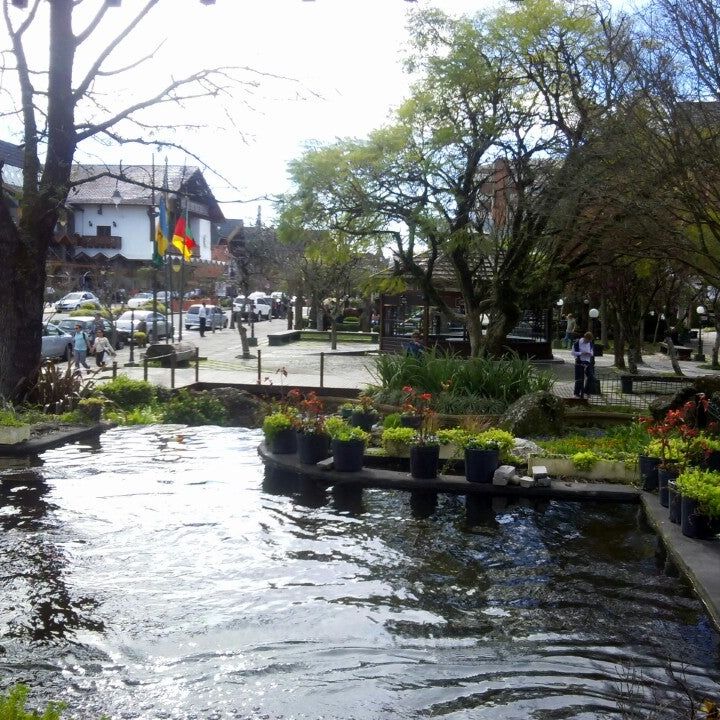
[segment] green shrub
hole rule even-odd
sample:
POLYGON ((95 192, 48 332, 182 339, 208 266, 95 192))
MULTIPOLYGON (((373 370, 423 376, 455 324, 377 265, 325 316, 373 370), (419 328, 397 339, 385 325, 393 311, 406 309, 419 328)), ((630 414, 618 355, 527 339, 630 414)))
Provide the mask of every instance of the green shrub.
POLYGON ((401 419, 401 413, 390 413, 383 418, 382 424, 384 428, 393 428, 400 427, 401 419))
POLYGON ((392 427, 383 429, 381 436, 381 442, 387 451, 387 444, 390 443, 410 445, 413 441, 415 436, 415 431, 413 428, 405 427, 392 427))
POLYGON ((156 397, 156 391, 153 385, 146 381, 136 380, 130 378, 124 375, 120 375, 114 379, 102 385, 102 393, 120 408, 127 411, 137 407, 152 405, 156 397))
POLYGON ((441 445, 447 445, 452 444, 464 449, 470 432, 462 428, 452 428, 450 429, 439 429, 436 434, 441 445))
POLYGON ((590 471, 598 461, 600 458, 597 454, 591 451, 582 451, 572 455, 571 460, 575 469, 582 471, 590 471))
POLYGON ((218 399, 206 393, 193 393, 185 389, 181 389, 173 396, 169 402, 162 407, 164 422, 183 424, 194 426, 201 425, 225 425, 228 421, 228 412, 218 399))
POLYGON ((694 468, 687 468, 677 477, 677 489, 683 495, 699 502, 700 510, 712 517, 720 517, 720 473, 694 468))
POLYGON ((151 406, 138 406, 126 412, 120 411, 106 411, 105 415, 107 420, 120 425, 138 425, 161 424, 164 420, 164 415, 162 410, 157 407, 151 406))
POLYGON ((0 409, 0 426, 11 427, 19 427, 26 424, 21 418, 19 418, 16 412, 12 407, 0 409))
POLYGON ((278 411, 268 414, 264 419, 262 428, 266 439, 268 441, 275 437, 280 432, 292 428, 294 425, 293 418, 285 412, 278 411))
POLYGON ((359 427, 350 425, 340 417, 332 416, 327 418, 325 425, 325 429, 331 439, 340 440, 360 440, 367 444, 370 438, 370 433, 365 432, 359 427))
POLYGON ((51 702, 42 714, 25 709, 29 691, 25 685, 17 685, 9 689, 6 695, 0 696, 0 720, 60 720, 63 711, 67 708, 66 703, 55 702, 51 702))

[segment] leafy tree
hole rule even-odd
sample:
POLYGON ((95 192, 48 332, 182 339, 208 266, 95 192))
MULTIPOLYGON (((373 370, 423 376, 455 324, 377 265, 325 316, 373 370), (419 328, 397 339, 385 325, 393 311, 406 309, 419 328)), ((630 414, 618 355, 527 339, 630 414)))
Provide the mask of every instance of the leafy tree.
POLYGON ((46 256, 58 217, 70 185, 70 174, 76 150, 81 143, 94 139, 112 142, 134 142, 180 147, 159 137, 165 128, 147 114, 152 109, 175 102, 180 108, 203 98, 220 95, 236 83, 228 68, 204 69, 182 78, 171 78, 164 87, 131 98, 130 103, 120 108, 109 105, 102 86, 153 57, 152 53, 134 62, 122 54, 132 42, 133 31, 148 18, 160 0, 146 0, 123 27, 117 28, 110 3, 98 3, 95 15, 88 15, 86 6, 73 0, 54 0, 50 3, 32 0, 28 8, 19 12, 10 7, 9 0, 1 0, 14 63, 6 63, 6 79, 13 70, 19 89, 16 117, 22 125, 24 168, 17 223, 12 215, 7 196, 0 197, 0 251, 3 261, 0 271, 0 363, 0 395, 10 399, 21 395, 39 369, 43 300, 46 281, 46 256), (43 68, 40 57, 27 53, 27 36, 45 31, 49 50, 47 65, 43 68), (88 47, 103 37, 111 38, 90 58, 88 47))

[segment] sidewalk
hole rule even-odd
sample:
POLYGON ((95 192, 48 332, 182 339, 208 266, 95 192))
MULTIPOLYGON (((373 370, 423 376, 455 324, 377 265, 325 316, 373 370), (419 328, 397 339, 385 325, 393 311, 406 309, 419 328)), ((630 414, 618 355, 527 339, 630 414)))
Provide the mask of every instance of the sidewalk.
MULTIPOLYGON (((258 342, 257 347, 250 347, 250 359, 242 359, 242 348, 238 332, 229 328, 215 333, 209 332, 202 338, 194 331, 183 330, 183 340, 197 345, 201 359, 198 381, 214 383, 282 385, 287 386, 321 386, 321 370, 323 387, 354 388, 361 389, 374 382, 373 367, 373 355, 379 352, 378 343, 339 343, 336 351, 331 350, 329 342, 304 341, 278 346, 268 346, 267 336, 269 332, 276 332, 286 327, 286 320, 275 320, 256 324, 253 329, 258 342)), ((562 397, 573 397, 574 360, 568 349, 553 350, 555 362, 537 364, 539 369, 553 374, 557 379, 554 392, 562 397)), ((126 367, 129 357, 129 348, 124 348, 117 356, 118 372, 139 379, 143 378, 142 358, 144 350, 136 347, 134 354, 137 367, 126 367)), ((661 353, 644 356, 644 364, 640 366, 640 373, 673 373, 669 358, 661 353)), ((710 359, 708 351, 714 341, 714 333, 707 333, 705 368, 693 360, 680 362, 684 374, 691 377, 717 372, 707 369, 710 359)), ((616 378, 612 353, 595 358, 597 373, 600 378, 616 378)), ((148 380, 161 386, 171 386, 171 372, 169 368, 148 368, 148 380)), ((195 365, 187 368, 177 368, 175 374, 175 387, 181 387, 195 383, 195 365)), ((622 399, 599 396, 590 400, 594 404, 622 403, 622 399)), ((110 378, 110 371, 97 374, 98 379, 110 378)), ((636 394, 628 398, 638 400, 636 394)), ((643 404, 649 398, 642 396, 643 404)))

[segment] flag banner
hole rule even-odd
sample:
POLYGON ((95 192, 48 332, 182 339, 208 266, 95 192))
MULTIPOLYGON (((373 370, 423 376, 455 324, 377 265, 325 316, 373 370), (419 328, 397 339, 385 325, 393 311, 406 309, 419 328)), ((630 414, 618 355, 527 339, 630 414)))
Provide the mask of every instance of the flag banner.
POLYGON ((186 230, 186 223, 185 218, 181 216, 177 221, 172 239, 173 246, 179 250, 186 261, 191 259, 192 255, 192 248, 196 246, 191 236, 188 238, 186 230))
POLYGON ((165 200, 164 196, 160 198, 159 207, 159 219, 156 234, 156 239, 157 253, 162 257, 167 253, 169 233, 167 219, 165 200))

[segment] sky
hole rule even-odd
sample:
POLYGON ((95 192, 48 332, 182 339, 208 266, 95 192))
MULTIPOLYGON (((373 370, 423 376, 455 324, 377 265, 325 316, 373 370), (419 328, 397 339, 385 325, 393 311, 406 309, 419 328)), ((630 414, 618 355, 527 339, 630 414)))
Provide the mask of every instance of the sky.
MULTIPOLYGON (((234 75, 258 84, 252 88, 237 86, 220 98, 191 102, 184 108, 158 108, 145 120, 178 126, 171 130, 157 130, 156 136, 168 138, 190 150, 206 164, 205 175, 227 218, 240 218, 254 224, 260 205, 264 224, 272 224, 272 202, 258 198, 288 191, 287 166, 311 142, 330 143, 341 137, 362 137, 388 120, 391 111, 408 93, 408 78, 401 69, 408 14, 420 7, 435 7, 452 14, 472 14, 491 5, 492 0, 334 0, 217 0, 214 6, 203 6, 199 0, 164 0, 106 63, 105 69, 125 68, 148 54, 154 56, 119 76, 102 78, 94 86, 105 106, 117 109, 154 93, 169 81, 203 68, 224 66, 245 67, 252 71, 233 71, 234 75)), ((86 143, 81 146, 75 159, 95 163, 140 163, 162 165, 166 156, 171 164, 199 164, 184 151, 139 146, 86 143)), ((141 0, 123 0, 122 8, 109 10, 102 25, 84 46, 76 62, 75 74, 78 79, 90 62, 142 5, 141 0)), ((47 3, 43 3, 34 30, 27 35, 27 55, 37 65, 47 56, 47 3)), ((83 27, 83 10, 94 12, 103 0, 85 0, 79 7, 75 33, 83 27)), ((11 10, 14 18, 21 19, 27 11, 11 10)), ((152 140, 153 131, 145 129, 142 136, 152 140)), ((6 107, 9 98, 4 92, 0 100, 6 107)))

